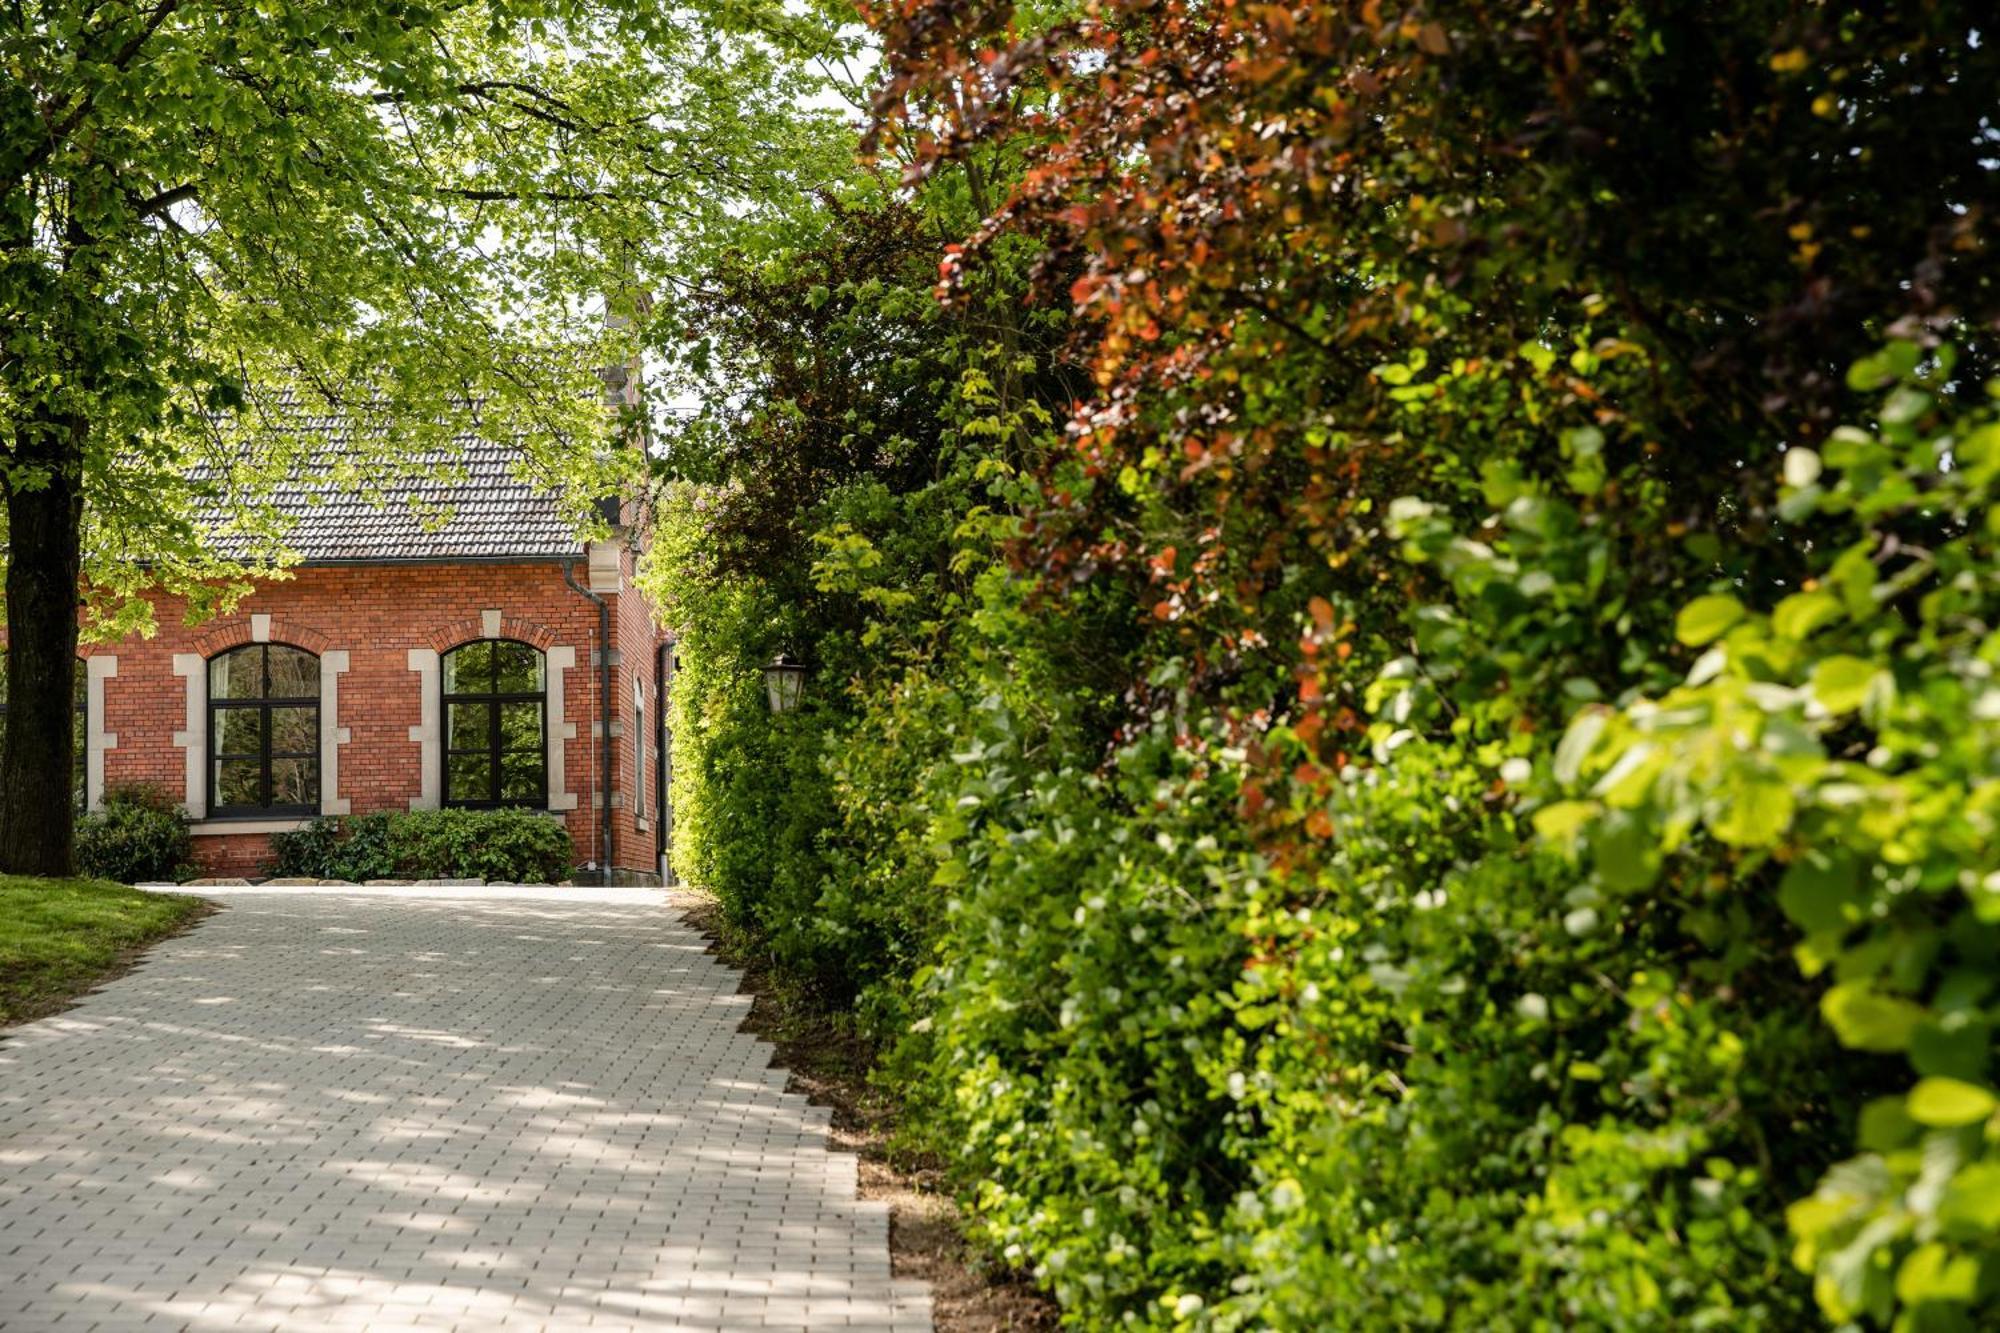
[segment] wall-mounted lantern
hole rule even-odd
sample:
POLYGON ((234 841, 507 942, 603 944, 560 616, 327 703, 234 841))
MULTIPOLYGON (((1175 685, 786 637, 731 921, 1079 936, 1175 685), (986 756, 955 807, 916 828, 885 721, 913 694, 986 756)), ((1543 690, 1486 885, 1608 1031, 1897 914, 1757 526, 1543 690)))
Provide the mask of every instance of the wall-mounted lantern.
POLYGON ((808 667, 783 653, 762 669, 770 710, 774 715, 794 711, 799 703, 808 667))

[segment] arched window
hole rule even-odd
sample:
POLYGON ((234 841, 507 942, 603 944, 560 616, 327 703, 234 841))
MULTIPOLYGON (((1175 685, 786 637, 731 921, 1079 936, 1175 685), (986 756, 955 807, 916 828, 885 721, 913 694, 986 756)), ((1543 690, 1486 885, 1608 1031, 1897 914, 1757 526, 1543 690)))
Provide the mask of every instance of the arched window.
MULTIPOLYGON (((72 779, 72 807, 78 811, 85 811, 87 804, 87 781, 86 748, 88 733, 88 709, 87 658, 79 657, 76 661, 72 694, 72 730, 73 752, 72 779)), ((8 712, 6 665, 6 648, 0 646, 0 727, 4 727, 8 712)))
POLYGON ((210 773, 207 809, 213 815, 315 814, 320 803, 320 663, 315 655, 283 644, 251 644, 221 654, 208 661, 209 737, 210 773))
POLYGON ((478 640, 461 645, 444 654, 442 668, 446 735, 443 790, 444 804, 451 806, 541 805, 546 803, 545 668, 543 654, 527 644, 508 640, 478 640))

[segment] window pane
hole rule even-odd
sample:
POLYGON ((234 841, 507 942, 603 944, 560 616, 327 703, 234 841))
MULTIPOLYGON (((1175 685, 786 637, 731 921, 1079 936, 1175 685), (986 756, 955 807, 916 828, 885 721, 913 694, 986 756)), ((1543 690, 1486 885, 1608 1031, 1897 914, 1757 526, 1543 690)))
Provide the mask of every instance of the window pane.
POLYGON ((270 697, 296 699, 317 698, 319 694, 319 663, 316 657, 300 650, 280 645, 272 645, 269 650, 270 697))
POLYGON ((493 665, 492 656, 493 644, 487 640, 462 645, 446 654, 444 660, 444 689, 446 693, 486 693, 491 691, 493 665))
POLYGON ((272 763, 272 804, 278 806, 300 806, 318 808, 318 759, 293 758, 289 759, 274 759, 272 763))
POLYGON ((261 805, 261 765, 258 759, 223 759, 215 761, 215 793, 217 805, 223 807, 256 807, 261 805))
POLYGON ((490 755, 483 751, 476 754, 457 754, 446 756, 446 799, 454 801, 485 801, 493 799, 491 762, 490 755))
POLYGON ((543 769, 542 754, 536 753, 503 754, 501 761, 501 798, 505 800, 538 801, 543 795, 542 781, 543 769))
POLYGON ((318 730, 317 707, 273 707, 271 711, 271 747, 274 754, 316 755, 318 750, 318 730))
POLYGON ((485 753, 490 747, 491 705, 480 703, 450 703, 448 707, 447 748, 453 750, 477 750, 485 753))
POLYGON ((542 705, 538 702, 515 702, 498 704, 501 744, 502 751, 522 751, 539 752, 542 747, 541 720, 542 705))
POLYGON ((264 712, 260 707, 216 709, 213 713, 216 755, 253 756, 261 755, 262 749, 264 712))
POLYGON ((246 699, 262 697, 262 649, 257 647, 245 647, 219 656, 209 661, 209 694, 211 699, 246 699))
POLYGON ((498 675, 495 693, 526 693, 539 692, 543 689, 542 676, 543 657, 541 653, 526 645, 515 643, 495 643, 494 648, 498 675))

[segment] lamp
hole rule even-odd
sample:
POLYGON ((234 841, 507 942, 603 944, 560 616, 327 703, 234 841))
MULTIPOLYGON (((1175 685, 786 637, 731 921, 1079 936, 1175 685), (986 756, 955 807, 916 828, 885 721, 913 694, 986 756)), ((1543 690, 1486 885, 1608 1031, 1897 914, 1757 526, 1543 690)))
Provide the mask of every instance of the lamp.
POLYGON ((770 709, 774 715, 796 710, 808 668, 785 654, 781 654, 762 670, 770 709))

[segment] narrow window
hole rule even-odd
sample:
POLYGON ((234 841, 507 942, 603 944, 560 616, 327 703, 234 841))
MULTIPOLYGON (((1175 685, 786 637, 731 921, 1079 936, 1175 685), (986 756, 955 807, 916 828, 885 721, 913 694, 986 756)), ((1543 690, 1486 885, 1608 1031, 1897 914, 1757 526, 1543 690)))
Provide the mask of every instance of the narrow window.
POLYGON ((634 799, 632 809, 635 823, 646 817, 646 736, 645 707, 643 693, 635 690, 634 715, 634 799))
POLYGON ((546 805, 545 668, 543 654, 527 644, 505 640, 481 640, 464 644, 443 655, 443 676, 446 734, 442 798, 448 806, 546 805))
POLYGON ((312 814, 319 810, 320 679, 318 658, 308 652, 282 644, 251 644, 219 655, 208 662, 209 779, 208 808, 213 815, 312 814))

